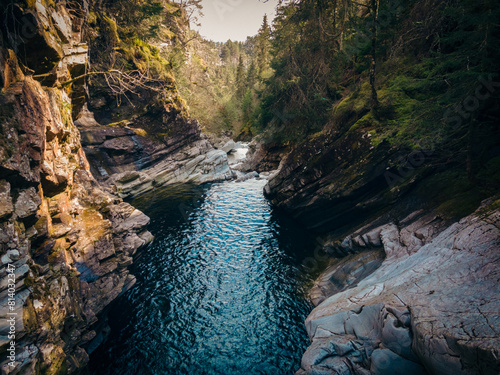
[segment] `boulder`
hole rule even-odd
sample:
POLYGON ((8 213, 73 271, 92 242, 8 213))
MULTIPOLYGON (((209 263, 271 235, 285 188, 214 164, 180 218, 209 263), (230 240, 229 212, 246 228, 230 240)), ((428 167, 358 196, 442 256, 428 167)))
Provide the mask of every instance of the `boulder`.
POLYGON ((222 148, 221 146, 221 150, 227 153, 229 153, 235 150, 236 148, 236 144, 233 140, 229 140, 222 148))
POLYGON ((236 180, 236 182, 242 182, 255 178, 259 178, 259 173, 255 172, 244 173, 240 172, 239 175, 239 176, 236 180))
POLYGON ((118 138, 115 138, 105 141, 101 147, 111 153, 115 153, 119 154, 124 153, 129 153, 133 152, 136 146, 135 142, 129 137, 122 137, 118 138))
POLYGON ((258 140, 254 140, 248 144, 248 151, 245 155, 245 160, 238 169, 245 172, 256 171, 260 173, 278 170, 282 162, 290 151, 290 147, 287 145, 272 143, 267 143, 258 140))
POLYGON ((379 250, 367 250, 338 259, 332 259, 332 263, 316 282, 309 293, 312 302, 316 306, 330 296, 343 291, 357 286, 359 282, 367 277, 378 269, 385 258, 385 254, 382 248, 379 250))
POLYGON ((42 202, 40 197, 34 187, 21 191, 19 194, 15 204, 15 213, 20 219, 25 220, 36 215, 38 208, 42 202))
POLYGON ((98 127, 101 125, 95 120, 94 116, 93 112, 92 112, 88 109, 88 105, 86 102, 83 106, 81 111, 74 123, 77 127, 86 128, 98 127))

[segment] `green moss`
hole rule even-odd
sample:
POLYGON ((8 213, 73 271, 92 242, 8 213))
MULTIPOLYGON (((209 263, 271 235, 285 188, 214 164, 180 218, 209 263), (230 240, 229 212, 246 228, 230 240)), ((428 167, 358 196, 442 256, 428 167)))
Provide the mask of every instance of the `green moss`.
POLYGON ((429 204, 429 207, 437 207, 436 211, 442 218, 457 220, 473 213, 479 206, 482 200, 488 197, 488 193, 479 187, 471 184, 464 169, 456 167, 433 175, 425 179, 420 183, 415 192, 429 204))
POLYGON ((170 84, 175 84, 175 79, 172 72, 171 66, 168 60, 161 56, 160 50, 156 47, 138 38, 134 38, 131 42, 126 44, 122 49, 124 58, 127 62, 130 68, 136 68, 145 73, 147 72, 151 75, 170 84))
POLYGON ((339 104, 334 107, 333 111, 333 115, 335 119, 340 120, 347 114, 353 112, 360 112, 363 110, 368 110, 367 102, 364 98, 360 100, 360 93, 359 91, 345 97, 339 104))
POLYGON ((249 141, 252 139, 253 135, 252 129, 250 123, 247 123, 241 128, 238 135, 236 139, 239 140, 245 141, 249 141))
POLYGON ((477 85, 477 72, 467 72, 457 71, 461 65, 452 59, 438 61, 434 58, 428 58, 421 61, 400 60, 397 65, 381 64, 377 78, 377 89, 379 105, 376 111, 371 110, 370 105, 371 90, 366 72, 361 74, 360 83, 353 83, 346 88, 342 100, 333 107, 331 120, 335 129, 352 131, 363 128, 372 133, 372 143, 376 146, 385 141, 395 147, 413 149, 428 149, 429 145, 436 146, 454 137, 455 133, 466 130, 453 128, 445 123, 444 116, 447 110, 463 100, 464 90, 477 85), (443 78, 445 73, 449 75, 448 80, 443 78), (449 82, 461 82, 454 85, 449 82))
POLYGON ((500 199, 496 199, 491 203, 490 204, 483 207, 481 209, 478 213, 481 216, 487 215, 493 211, 500 209, 500 199))
POLYGON ((443 217, 457 220, 469 215, 473 213, 479 206, 483 198, 477 190, 474 189, 467 192, 462 193, 447 201, 440 205, 437 209, 437 213, 443 217))
POLYGON ((147 131, 141 128, 135 128, 131 129, 136 133, 136 135, 142 136, 144 137, 148 135, 147 131))
POLYGON ((34 285, 35 284, 35 280, 34 277, 30 276, 26 276, 24 280, 24 284, 26 287, 30 287, 34 285))
POLYGON ((157 137, 160 139, 162 139, 166 137, 170 137, 172 134, 171 130, 166 132, 161 132, 156 134, 156 138, 157 137))
POLYGON ((206 63, 204 62, 202 58, 195 54, 195 55, 192 56, 193 61, 205 72, 209 71, 208 70, 208 67, 206 63))
MULTIPOLYGON (((23 319, 24 329, 26 332, 30 332, 34 331, 38 329, 37 318, 37 316, 35 310, 33 306, 32 299, 30 298, 23 309, 23 319)), ((32 296, 33 299, 37 299, 33 294, 32 296)))
POLYGON ((114 123, 110 123, 106 126, 113 127, 124 127, 130 124, 130 122, 126 120, 120 120, 122 121, 112 122, 114 123))
POLYGON ((166 96, 159 100, 159 104, 163 105, 171 111, 179 112, 183 117, 189 117, 189 112, 187 102, 181 97, 176 89, 171 95, 166 96))
POLYGON ((61 92, 57 92, 57 101, 60 111, 62 121, 65 126, 66 130, 71 128, 73 124, 72 119, 72 107, 71 103, 64 100, 63 99, 60 93, 61 92))
POLYGON ((60 347, 56 346, 50 353, 48 363, 50 363, 50 367, 44 370, 43 373, 49 375, 60 375, 68 373, 68 369, 66 359, 66 355, 60 347))
POLYGON ((90 11, 88 14, 88 24, 92 27, 98 26, 97 25, 97 14, 94 12, 90 11))
POLYGON ((109 17, 105 15, 102 15, 101 20, 101 27, 103 28, 102 32, 105 33, 110 42, 115 46, 118 46, 120 42, 120 38, 119 38, 117 25, 115 21, 109 17))
POLYGON ((371 131, 380 126, 380 123, 375 114, 374 111, 369 112, 363 116, 351 126, 348 132, 348 133, 353 132, 360 129, 364 129, 370 131, 371 131))
MULTIPOLYGON (((42 3, 45 7, 46 8, 50 7, 55 8, 55 1, 53 0, 42 0, 42 3)), ((26 4, 29 9, 33 9, 35 8, 36 0, 26 0, 26 4)))

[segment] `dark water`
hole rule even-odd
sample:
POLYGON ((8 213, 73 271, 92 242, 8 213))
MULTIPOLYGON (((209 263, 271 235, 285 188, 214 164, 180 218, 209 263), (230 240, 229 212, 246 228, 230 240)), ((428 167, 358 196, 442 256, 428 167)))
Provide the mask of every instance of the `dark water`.
POLYGON ((273 212, 262 193, 265 181, 250 180, 242 183, 231 182, 195 188, 183 187, 164 189, 132 203, 152 218, 150 230, 156 237, 156 241, 137 258, 132 270, 139 282, 112 306, 109 316, 111 331, 109 340, 91 355, 91 374, 219 374, 223 375, 238 374, 293 374, 300 366, 300 359, 308 343, 303 321, 313 307, 304 299, 303 285, 307 278, 301 277, 300 264, 305 253, 311 250, 312 242, 305 232, 290 220, 273 212))

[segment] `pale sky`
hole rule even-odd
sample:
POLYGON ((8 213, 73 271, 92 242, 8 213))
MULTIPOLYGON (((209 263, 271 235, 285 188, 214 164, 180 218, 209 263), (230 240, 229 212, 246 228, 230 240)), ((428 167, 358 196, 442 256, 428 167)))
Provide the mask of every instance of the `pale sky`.
POLYGON ((194 26, 192 27, 199 31, 202 36, 213 41, 224 42, 230 39, 234 41, 245 41, 247 37, 256 35, 261 25, 264 14, 268 15, 269 22, 271 25, 275 15, 275 10, 278 0, 270 0, 266 2, 257 0, 202 0, 204 18, 200 17, 201 28, 194 26))

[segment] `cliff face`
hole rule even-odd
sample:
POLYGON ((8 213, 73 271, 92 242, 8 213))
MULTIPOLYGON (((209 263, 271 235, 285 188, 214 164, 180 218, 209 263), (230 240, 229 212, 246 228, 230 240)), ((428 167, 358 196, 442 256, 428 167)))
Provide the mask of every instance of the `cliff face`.
POLYGON ((2 27, 2 46, 0 53, 0 74, 2 86, 0 97, 0 275, 0 293, 2 373, 49 374, 76 371, 88 362, 88 351, 97 333, 91 328, 107 304, 133 285, 135 279, 127 269, 135 252, 153 238, 146 228, 149 218, 118 198, 103 191, 91 175, 89 165, 80 143, 80 134, 72 120, 72 98, 77 101, 80 90, 76 83, 72 89, 58 87, 61 83, 79 75, 85 65, 86 48, 82 41, 82 28, 86 15, 87 2, 72 2, 72 7, 56 6, 37 0, 32 6, 10 4, 2 9, 2 19, 9 19, 2 27), (12 345, 15 352, 15 360, 9 358, 12 345))
POLYGON ((159 113, 151 112, 120 126, 114 125, 101 126, 95 119, 93 113, 84 108, 81 118, 76 122, 82 134, 82 144, 89 159, 93 175, 112 189, 120 197, 136 196, 160 186, 168 184, 189 182, 201 183, 228 180, 234 177, 228 165, 227 153, 221 150, 215 150, 210 143, 201 133, 200 127, 197 121, 179 116, 172 116, 167 113, 165 108, 159 109, 159 113), (151 124, 160 124, 159 129, 155 129, 151 124))
MULTIPOLYGON (((405 117, 396 113, 406 107, 390 87, 399 81, 389 70, 403 62, 399 61, 387 69, 377 85, 381 107, 375 108, 370 104, 367 77, 361 77, 359 88, 335 103, 324 128, 297 143, 280 165, 280 171, 270 179, 264 191, 273 204, 288 212, 317 234, 322 241, 324 252, 334 256, 311 290, 310 297, 317 306, 305 322, 312 344, 302 358, 302 369, 296 374, 495 374, 499 372, 500 331, 498 289, 498 252, 500 245, 498 192, 499 188, 500 134, 497 124, 498 94, 493 87, 493 74, 488 82, 478 73, 477 82, 471 80, 465 91, 440 102, 440 96, 412 99, 424 107, 439 103, 441 107, 430 117, 411 106, 412 123, 404 125, 405 117), (474 90, 488 90, 491 94, 469 113, 459 112, 466 102, 477 98, 466 95, 474 90), (380 111, 388 103, 389 112, 380 111)), ((324 264, 324 259, 316 252, 305 264, 324 264)))
POLYGON ((326 131, 318 136, 312 137, 295 147, 286 157, 279 172, 266 187, 266 192, 272 203, 288 210, 312 229, 324 233, 330 232, 346 226, 356 225, 356 221, 373 213, 392 202, 398 195, 399 191, 395 190, 391 191, 384 178, 384 174, 391 158, 397 159, 398 155, 397 149, 389 153, 389 146, 382 144, 376 148, 372 147, 369 133, 360 131, 348 133, 338 131, 334 132, 326 131))
MULTIPOLYGON (((500 245, 497 167, 499 138, 497 128, 485 122, 469 133, 470 144, 451 140, 437 141, 426 150, 413 151, 407 146, 373 141, 370 129, 352 125, 357 116, 346 112, 346 120, 325 127, 323 131, 309 137, 294 147, 281 164, 279 173, 271 178, 264 191, 273 204, 289 212, 321 237, 325 252, 336 257, 318 279, 309 296, 317 306, 305 322, 312 344, 302 358, 302 367, 296 375, 315 374, 497 374, 500 370, 499 352, 500 302, 497 297, 498 253, 500 245), (495 197, 481 205, 481 199, 495 197), (475 163, 476 170, 468 168, 475 163)), ((322 260, 310 258, 308 264, 320 264, 322 260)))
POLYGON ((87 102, 75 122, 82 134, 82 142, 94 176, 122 197, 135 196, 165 184, 188 182, 199 183, 219 181, 233 178, 225 152, 216 150, 202 133, 199 122, 190 118, 187 105, 178 92, 174 66, 182 64, 187 54, 186 46, 182 42, 189 32, 189 24, 184 8, 175 2, 166 2, 162 8, 162 18, 155 16, 147 17, 151 10, 145 4, 123 1, 110 2, 94 2, 91 7, 88 32, 89 47, 89 70, 91 74, 88 79, 87 102), (158 28, 157 35, 148 33, 158 28), (159 19, 163 20, 161 26, 157 23, 159 19))

